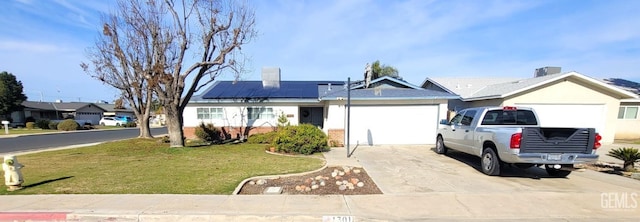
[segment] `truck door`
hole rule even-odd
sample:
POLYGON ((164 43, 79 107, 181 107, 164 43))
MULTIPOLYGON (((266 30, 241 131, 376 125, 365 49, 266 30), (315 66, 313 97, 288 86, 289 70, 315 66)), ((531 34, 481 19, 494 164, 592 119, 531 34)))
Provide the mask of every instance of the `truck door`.
POLYGON ((453 149, 464 152, 467 152, 462 140, 464 137, 464 131, 463 127, 462 122, 464 115, 467 111, 462 111, 453 117, 450 123, 450 128, 451 126, 448 136, 449 144, 446 145, 450 147, 453 149))
POLYGON ((472 153, 473 155, 475 142, 474 134, 475 130, 473 126, 474 126, 474 122, 477 111, 475 110, 467 110, 464 114, 461 120, 460 125, 456 131, 459 133, 460 141, 461 146, 463 146, 463 150, 468 153, 472 153))

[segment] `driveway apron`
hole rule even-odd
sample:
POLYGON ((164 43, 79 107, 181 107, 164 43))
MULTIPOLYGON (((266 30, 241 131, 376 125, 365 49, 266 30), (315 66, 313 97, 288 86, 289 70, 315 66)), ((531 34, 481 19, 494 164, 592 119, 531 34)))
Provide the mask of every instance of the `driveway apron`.
POLYGON ((599 195, 604 192, 638 192, 640 188, 640 181, 592 171, 574 172, 566 178, 550 178, 542 168, 534 167, 525 170, 513 167, 508 167, 504 170, 502 176, 488 176, 479 171, 480 158, 469 155, 451 151, 446 155, 439 155, 434 152, 434 145, 426 145, 422 146, 414 145, 385 145, 383 146, 364 146, 356 147, 351 158, 355 158, 362 165, 384 194, 411 194, 435 192, 476 193, 498 193, 547 192, 569 192, 588 193, 599 195))

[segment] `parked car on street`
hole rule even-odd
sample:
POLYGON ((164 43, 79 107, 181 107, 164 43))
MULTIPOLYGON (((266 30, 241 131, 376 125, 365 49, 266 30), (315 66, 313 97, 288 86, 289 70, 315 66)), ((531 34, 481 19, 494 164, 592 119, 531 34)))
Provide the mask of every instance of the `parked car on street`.
POLYGON ((123 126, 129 122, 125 119, 127 118, 111 117, 103 117, 99 122, 100 125, 103 126, 123 126))
POLYGON ((437 132, 436 145, 436 153, 445 154, 448 148, 480 157, 480 163, 482 172, 488 175, 500 175, 501 167, 508 164, 522 168, 544 165, 547 172, 550 176, 565 177, 574 170, 573 164, 597 162, 598 156, 595 151, 600 147, 601 136, 592 128, 550 128, 540 127, 537 116, 532 108, 520 107, 482 107, 462 110, 449 121, 443 120, 437 132))

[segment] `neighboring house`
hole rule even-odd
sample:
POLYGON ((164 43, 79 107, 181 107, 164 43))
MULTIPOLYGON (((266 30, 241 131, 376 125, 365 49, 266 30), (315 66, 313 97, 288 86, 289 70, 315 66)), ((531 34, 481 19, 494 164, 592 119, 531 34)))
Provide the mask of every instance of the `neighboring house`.
MULTIPOLYGON (((636 139, 640 138, 640 99, 637 98, 633 99, 623 99, 621 100, 616 123, 616 139, 636 139)), ((640 96, 640 83, 630 81, 621 79, 605 79, 604 81, 610 84, 631 92, 636 94, 640 96)))
MULTIPOLYGON (((581 74, 576 72, 560 73, 544 73, 547 68, 536 70, 536 77, 527 79, 495 78, 484 77, 480 78, 428 78, 422 83, 422 88, 442 91, 459 95, 461 99, 449 101, 449 109, 455 111, 469 107, 492 106, 524 106, 534 108, 539 116, 541 126, 549 127, 594 127, 603 137, 603 142, 612 143, 617 134, 618 113, 621 106, 621 101, 638 100, 638 95, 581 74)), ((559 68, 548 70, 560 71, 559 68)))
POLYGON ((105 116, 127 116, 133 118, 135 117, 134 111, 130 109, 122 109, 116 108, 115 104, 101 103, 95 103, 95 105, 99 107, 104 110, 105 110, 102 115, 105 116))
POLYGON ((69 118, 85 122, 89 122, 93 124, 97 124, 102 116, 102 115, 105 110, 92 103, 78 102, 63 102, 59 101, 55 102, 42 102, 26 101, 22 103, 24 108, 23 111, 15 112, 12 113, 13 123, 24 123, 28 117, 32 117, 35 120, 43 119, 54 120, 60 120, 69 118))
POLYGON ((367 88, 360 82, 351 85, 351 114, 347 115, 348 90, 344 81, 280 81, 280 69, 274 69, 263 69, 263 81, 217 81, 205 92, 192 98, 184 111, 185 136, 193 139, 195 127, 201 123, 212 123, 232 135, 249 135, 273 130, 278 124, 277 120, 280 115, 286 116, 290 124, 310 123, 319 127, 329 136, 329 140, 339 144, 346 144, 347 125, 347 117, 350 116, 349 144, 377 145, 382 144, 435 144, 435 134, 439 119, 446 119, 447 101, 458 97, 449 93, 424 89, 390 77, 382 77, 372 81, 367 88))

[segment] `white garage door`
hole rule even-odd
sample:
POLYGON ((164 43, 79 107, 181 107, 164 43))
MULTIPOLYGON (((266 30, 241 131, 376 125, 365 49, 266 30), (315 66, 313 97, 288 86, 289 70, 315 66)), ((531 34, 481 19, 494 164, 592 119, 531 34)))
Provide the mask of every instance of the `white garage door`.
POLYGON ((597 104, 515 104, 518 106, 532 107, 538 115, 541 127, 579 127, 596 128, 596 132, 604 132, 604 125, 606 117, 605 114, 605 106, 597 104))
POLYGON ((352 144, 370 145, 393 144, 434 144, 438 119, 438 105, 402 106, 389 105, 391 106, 351 106, 351 119, 350 142, 352 144))

